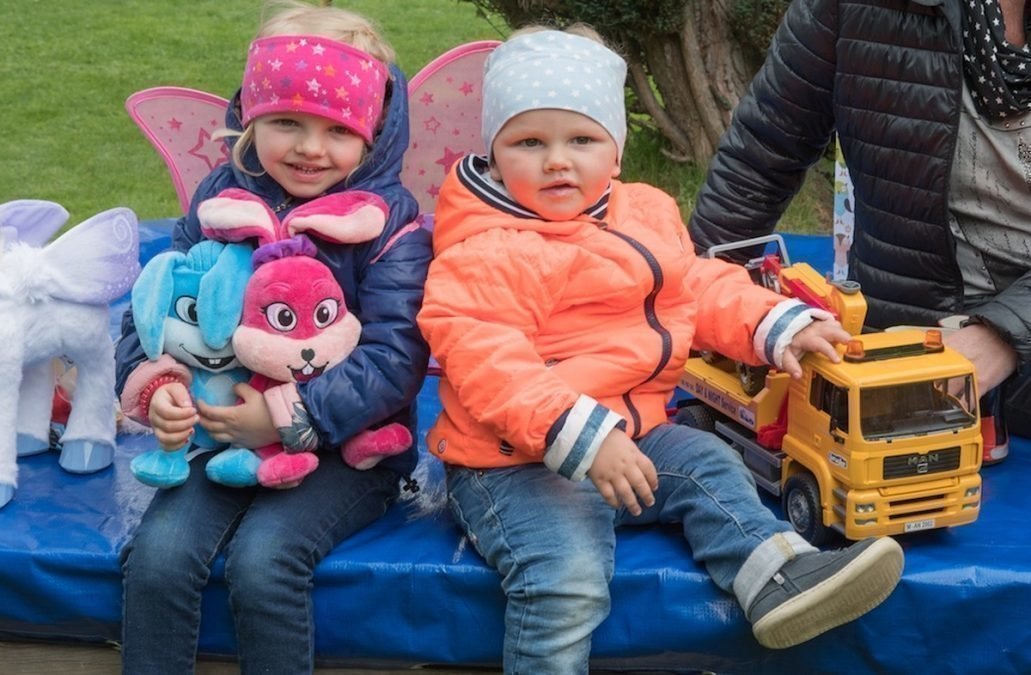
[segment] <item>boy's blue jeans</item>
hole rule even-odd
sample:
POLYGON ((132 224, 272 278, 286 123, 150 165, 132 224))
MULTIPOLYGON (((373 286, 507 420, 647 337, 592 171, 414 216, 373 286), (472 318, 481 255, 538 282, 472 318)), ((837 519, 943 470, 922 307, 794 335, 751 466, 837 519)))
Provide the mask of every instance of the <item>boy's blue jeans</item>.
POLYGON ((653 461, 660 477, 655 505, 635 518, 624 508, 614 510, 606 504, 589 479, 575 484, 539 464, 484 470, 449 467, 448 476, 450 508, 483 558, 500 572, 506 598, 504 665, 505 673, 587 673, 592 632, 609 614, 609 584, 614 568, 615 527, 625 524, 680 523, 696 560, 704 565, 717 585, 730 592, 742 564, 759 545, 777 533, 793 531, 788 523, 778 520, 759 500, 754 483, 738 454, 713 435, 685 426, 665 423, 638 441, 639 449, 653 461))
POLYGON ((261 488, 231 488, 212 483, 205 477, 205 466, 213 453, 192 460, 190 477, 183 486, 157 492, 132 540, 123 552, 124 593, 122 662, 124 674, 194 673, 201 614, 201 597, 217 553, 224 548, 226 557, 225 575, 233 614, 242 673, 305 673, 314 670, 314 629, 310 594, 314 567, 338 543, 381 516, 398 495, 398 474, 390 469, 352 470, 335 453, 321 455, 319 468, 294 489, 280 490, 261 488))

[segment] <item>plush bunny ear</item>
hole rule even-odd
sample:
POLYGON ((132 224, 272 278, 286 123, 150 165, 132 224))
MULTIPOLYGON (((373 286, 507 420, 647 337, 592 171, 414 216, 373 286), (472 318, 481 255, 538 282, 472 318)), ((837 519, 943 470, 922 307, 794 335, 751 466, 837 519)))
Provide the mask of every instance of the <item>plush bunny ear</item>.
POLYGON ((16 200, 0 205, 0 239, 5 244, 20 242, 35 247, 42 247, 60 228, 68 220, 69 214, 60 204, 42 200, 16 200))
POLYGON ((133 317, 142 348, 150 360, 156 360, 163 351, 165 319, 168 313, 174 291, 174 273, 176 268, 185 262, 186 256, 180 252, 169 251, 154 256, 144 267, 133 286, 131 296, 133 317))
POLYGON ((374 193, 356 190, 332 194, 318 198, 298 207, 284 220, 283 224, 288 236, 306 233, 334 243, 353 244, 372 240, 383 232, 389 212, 388 206, 383 199, 374 193))
POLYGON ((242 317, 244 290, 253 272, 251 260, 252 251, 249 246, 230 242, 220 251, 214 265, 201 279, 197 303, 198 313, 198 321, 204 342, 213 349, 221 349, 228 344, 242 317))
POLYGON ((257 238, 260 245, 283 238, 284 230, 276 215, 270 210, 263 200, 249 192, 238 188, 230 188, 219 193, 216 197, 203 201, 198 207, 197 213, 203 235, 211 239, 226 242, 239 242, 251 238, 257 238))

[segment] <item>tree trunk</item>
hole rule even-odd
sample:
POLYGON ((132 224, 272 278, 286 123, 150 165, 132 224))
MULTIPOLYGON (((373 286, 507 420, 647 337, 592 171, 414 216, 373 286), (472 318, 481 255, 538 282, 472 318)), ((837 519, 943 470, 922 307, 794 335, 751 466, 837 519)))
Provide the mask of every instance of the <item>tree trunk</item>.
POLYGON ((732 111, 748 86, 752 74, 741 56, 741 48, 730 31, 729 0, 695 0, 685 3, 683 28, 679 36, 651 35, 647 41, 638 45, 644 63, 630 63, 630 82, 649 115, 672 146, 670 157, 703 165, 708 162, 730 120, 732 111))
POLYGON ((673 159, 706 165, 730 121, 732 111, 746 90, 754 71, 744 54, 763 53, 772 31, 788 0, 653 0, 634 2, 616 0, 467 0, 486 10, 499 12, 511 26, 540 23, 561 25, 584 20, 614 44, 621 46, 628 61, 628 82, 646 112, 671 146, 663 151, 673 159))

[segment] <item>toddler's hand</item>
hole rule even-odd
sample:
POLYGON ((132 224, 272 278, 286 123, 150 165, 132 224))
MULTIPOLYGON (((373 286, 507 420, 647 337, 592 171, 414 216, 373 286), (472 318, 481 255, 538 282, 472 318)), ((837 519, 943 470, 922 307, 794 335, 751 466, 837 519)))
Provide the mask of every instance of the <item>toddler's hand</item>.
POLYGON ((602 443, 592 465, 587 474, 607 503, 614 508, 624 505, 635 517, 642 513, 641 503, 648 508, 655 504, 653 492, 658 489, 657 472, 651 460, 642 453, 634 442, 621 430, 613 429, 602 443))
POLYGON ((187 443, 192 435, 194 426, 198 421, 197 412, 193 405, 192 399, 186 386, 178 381, 160 386, 152 396, 148 411, 148 416, 158 442, 163 449, 171 451, 178 449, 187 443))
POLYGON ((846 343, 851 336, 845 331, 837 320, 833 319, 816 320, 798 332, 794 337, 783 355, 782 369, 790 374, 792 378, 798 379, 803 375, 799 361, 807 352, 816 352, 824 354, 827 358, 836 363, 840 361, 834 345, 838 343, 846 343))
POLYGON ((281 441, 280 436, 273 423, 263 394, 246 383, 241 383, 234 386, 234 392, 242 401, 234 406, 211 406, 199 400, 200 424, 215 440, 246 448, 255 449, 281 441))

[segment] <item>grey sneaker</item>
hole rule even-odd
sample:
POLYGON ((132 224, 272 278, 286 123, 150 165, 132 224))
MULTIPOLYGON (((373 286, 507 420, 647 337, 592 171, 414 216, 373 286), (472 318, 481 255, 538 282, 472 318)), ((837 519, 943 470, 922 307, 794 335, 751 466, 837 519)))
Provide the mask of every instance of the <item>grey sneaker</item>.
POLYGON ((844 549, 803 554, 785 563, 759 593, 745 612, 758 642, 767 648, 780 649, 797 645, 838 626, 853 620, 877 606, 890 595, 900 578, 903 566, 903 553, 899 544, 889 537, 861 540, 844 549))

